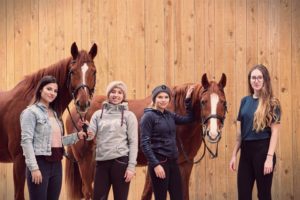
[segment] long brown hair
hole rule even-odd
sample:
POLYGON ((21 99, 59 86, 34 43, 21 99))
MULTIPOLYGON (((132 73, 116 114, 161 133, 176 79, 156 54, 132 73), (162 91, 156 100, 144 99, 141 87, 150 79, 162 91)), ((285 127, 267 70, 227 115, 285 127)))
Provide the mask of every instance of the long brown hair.
POLYGON ((263 77, 263 85, 259 95, 259 103, 257 108, 254 114, 253 127, 253 129, 257 132, 262 131, 265 127, 270 127, 273 120, 273 118, 275 122, 279 122, 279 117, 276 115, 275 110, 277 108, 281 109, 279 100, 273 96, 273 92, 271 82, 270 75, 268 70, 264 65, 260 64, 259 65, 255 65, 249 72, 248 77, 248 87, 250 95, 254 95, 254 91, 251 85, 251 74, 254 70, 258 70, 262 73, 263 77))

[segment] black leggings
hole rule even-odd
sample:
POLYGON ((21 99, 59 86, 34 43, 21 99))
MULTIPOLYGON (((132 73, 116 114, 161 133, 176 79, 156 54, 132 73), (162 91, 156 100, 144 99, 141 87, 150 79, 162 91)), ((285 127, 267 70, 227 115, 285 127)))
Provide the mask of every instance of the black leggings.
POLYGON ((127 169, 128 163, 128 156, 124 156, 126 157, 121 157, 116 159, 104 161, 97 161, 96 166, 96 171, 94 179, 94 200, 107 200, 108 198, 109 191, 112 184, 114 199, 117 200, 127 200, 129 189, 129 182, 125 182, 125 180, 124 176, 127 169))
POLYGON ((160 164, 164 169, 166 175, 165 179, 158 178, 156 175, 153 167, 149 166, 148 167, 149 172, 151 179, 153 189, 155 198, 155 200, 165 200, 167 196, 167 191, 169 191, 170 197, 171 200, 183 200, 183 194, 182 189, 181 176, 179 168, 177 163, 177 159, 169 159, 163 156, 157 155, 156 153, 156 158, 160 160, 160 164))
MULTIPOLYGON (((267 155, 270 141, 268 138, 263 140, 249 141, 242 141, 241 148, 241 153, 238 170, 238 200, 252 200, 252 192, 255 180, 257 187, 258 195, 258 199, 263 200, 271 200, 271 188, 272 184, 273 172, 264 176, 264 164, 266 160, 267 155)), ((274 167, 276 162, 276 157, 274 154, 273 162, 274 167)))
POLYGON ((28 189, 29 191, 30 200, 57 200, 59 199, 62 183, 62 165, 61 161, 55 162, 50 162, 46 160, 44 156, 38 156, 37 158, 37 162, 42 175, 42 183, 38 184, 33 183, 32 181, 32 177, 31 173, 27 167, 26 173, 28 189))

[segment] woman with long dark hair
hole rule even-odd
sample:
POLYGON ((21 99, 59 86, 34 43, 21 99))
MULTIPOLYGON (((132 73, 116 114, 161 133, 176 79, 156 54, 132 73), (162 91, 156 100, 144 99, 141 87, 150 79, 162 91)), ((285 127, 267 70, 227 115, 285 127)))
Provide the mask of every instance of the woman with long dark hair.
MULTIPOLYGON (((31 200, 39 200, 43 199, 52 200, 58 200, 60 194, 62 182, 62 165, 61 161, 63 157, 64 151, 62 142, 63 130, 63 124, 61 120, 61 113, 58 113, 58 101, 57 101, 59 93, 58 84, 56 78, 52 76, 44 76, 39 82, 36 89, 33 104, 29 106, 22 112, 20 117, 21 129, 21 144, 25 158, 25 162, 27 167, 26 171, 26 175, 29 194, 31 200)), ((77 140, 67 140, 63 143, 71 144, 84 137, 86 134, 81 131, 78 133, 74 133, 77 139, 77 140)))

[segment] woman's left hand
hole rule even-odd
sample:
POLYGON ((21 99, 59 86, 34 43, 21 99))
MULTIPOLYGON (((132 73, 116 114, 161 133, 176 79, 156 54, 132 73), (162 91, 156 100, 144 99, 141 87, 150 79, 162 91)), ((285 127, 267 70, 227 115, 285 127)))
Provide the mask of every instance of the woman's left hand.
POLYGON ((190 98, 192 93, 193 93, 195 86, 196 85, 190 85, 186 94, 186 98, 190 98))
POLYGON ((125 182, 130 182, 134 176, 135 174, 135 173, 129 170, 126 170, 124 177, 125 178, 125 182))
POLYGON ((273 157, 271 156, 267 156, 266 160, 264 164, 264 175, 269 174, 273 172, 273 157))

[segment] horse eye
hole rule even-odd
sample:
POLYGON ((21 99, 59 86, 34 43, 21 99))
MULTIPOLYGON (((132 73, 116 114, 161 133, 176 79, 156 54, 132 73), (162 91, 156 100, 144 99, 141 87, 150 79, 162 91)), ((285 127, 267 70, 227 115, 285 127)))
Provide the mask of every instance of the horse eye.
POLYGON ((205 105, 207 101, 205 100, 201 100, 200 104, 201 102, 201 106, 204 106, 205 105))

